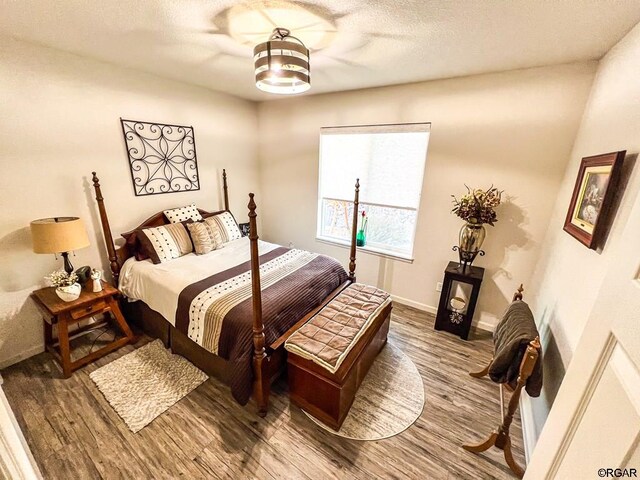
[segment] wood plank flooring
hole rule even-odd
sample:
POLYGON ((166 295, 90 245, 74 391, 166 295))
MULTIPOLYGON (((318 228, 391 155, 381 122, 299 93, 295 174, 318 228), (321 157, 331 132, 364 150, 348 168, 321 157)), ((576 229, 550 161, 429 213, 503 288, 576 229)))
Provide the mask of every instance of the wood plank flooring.
MULTIPOLYGON (((66 381, 48 353, 40 354, 4 370, 4 389, 45 479, 169 479, 176 478, 339 479, 395 478, 400 479, 515 479, 504 463, 501 451, 493 449, 481 455, 473 455, 459 447, 463 443, 480 443, 499 422, 498 386, 487 379, 473 379, 466 373, 487 363, 491 355, 491 342, 489 333, 477 332, 468 343, 446 333, 433 331, 433 316, 408 307, 395 305, 389 341, 403 350, 416 364, 423 378, 426 400, 423 414, 412 427, 398 436, 375 442, 358 442, 335 436, 319 428, 296 407, 289 404, 284 380, 275 386, 269 414, 263 419, 257 416, 253 403, 244 408, 236 404, 227 389, 214 379, 208 380, 137 434, 131 433, 89 378, 90 372, 149 341, 145 336, 136 346, 128 346, 76 372, 66 381)), ((516 460, 524 465, 520 420, 516 417, 512 430, 516 460)), ((96 334, 75 340, 86 351, 96 334)), ((108 332, 96 342, 109 339, 108 332)))

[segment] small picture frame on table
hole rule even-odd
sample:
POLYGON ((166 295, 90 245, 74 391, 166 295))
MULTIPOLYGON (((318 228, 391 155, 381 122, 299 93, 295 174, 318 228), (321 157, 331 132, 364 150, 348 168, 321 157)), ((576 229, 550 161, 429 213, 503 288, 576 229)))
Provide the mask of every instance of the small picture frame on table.
POLYGON ((603 234, 607 231, 614 198, 615 191, 619 183, 621 167, 625 157, 626 150, 582 158, 582 159, 564 226, 564 230, 590 249, 595 249, 603 247, 603 234))

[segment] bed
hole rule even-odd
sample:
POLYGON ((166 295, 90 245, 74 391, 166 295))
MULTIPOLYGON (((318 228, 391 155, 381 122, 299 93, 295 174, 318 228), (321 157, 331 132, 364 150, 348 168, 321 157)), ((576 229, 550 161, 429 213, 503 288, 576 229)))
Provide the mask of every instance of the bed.
MULTIPOLYGON (((116 249, 99 180, 93 171, 93 183, 114 283, 124 295, 123 308, 128 319, 140 326, 150 335, 161 339, 174 352, 187 358, 198 367, 228 384, 234 397, 243 406, 254 396, 260 416, 267 415, 270 385, 287 367, 284 343, 290 335, 351 283, 355 281, 356 255, 355 243, 359 189, 358 180, 355 188, 352 236, 348 272, 333 258, 285 247, 259 240, 256 225, 256 205, 253 193, 248 196, 250 235, 227 242, 223 248, 203 255, 188 254, 164 263, 154 264, 149 260, 136 261, 133 248, 128 244, 116 249)), ((160 211, 132 230, 121 234, 126 237, 141 229, 161 226, 170 223, 160 211)), ((204 217, 229 212, 227 176, 223 169, 223 188, 224 210, 215 212, 199 211, 204 217)))

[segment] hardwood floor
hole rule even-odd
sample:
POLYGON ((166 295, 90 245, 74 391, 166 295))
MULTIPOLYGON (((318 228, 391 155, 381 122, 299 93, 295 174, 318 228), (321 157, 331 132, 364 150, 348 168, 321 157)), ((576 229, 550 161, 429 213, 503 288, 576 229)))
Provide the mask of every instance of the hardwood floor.
MULTIPOLYGON (((501 450, 493 449, 479 456, 462 450, 461 444, 482 442, 499 421, 498 386, 487 379, 472 379, 467 372, 487 363, 491 356, 490 333, 476 332, 468 343, 448 334, 433 330, 434 317, 406 306, 395 305, 389 340, 409 355, 420 371, 425 387, 426 403, 420 419, 406 431, 395 437, 375 442, 354 441, 335 436, 316 426, 296 407, 289 405, 285 382, 279 382, 271 399, 271 410, 265 419, 256 416, 253 403, 244 408, 236 404, 227 389, 214 379, 208 380, 137 434, 131 433, 89 378, 90 372, 150 340, 144 336, 136 346, 127 346, 76 372, 66 381, 49 354, 40 354, 4 370, 4 389, 45 479, 144 478, 215 478, 302 479, 335 478, 498 479, 515 478, 504 464, 501 450)), ((520 420, 516 417, 512 430, 515 458, 524 466, 520 420)), ((75 340, 87 350, 94 339, 89 336, 75 340)))

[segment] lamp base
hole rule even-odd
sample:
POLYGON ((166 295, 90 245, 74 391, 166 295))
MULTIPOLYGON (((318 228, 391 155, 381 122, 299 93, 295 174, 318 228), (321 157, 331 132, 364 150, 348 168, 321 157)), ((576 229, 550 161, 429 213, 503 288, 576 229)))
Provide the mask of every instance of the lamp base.
POLYGON ((61 254, 63 258, 64 262, 64 270, 70 275, 74 270, 74 268, 69 259, 69 253, 67 252, 62 252, 61 254))

